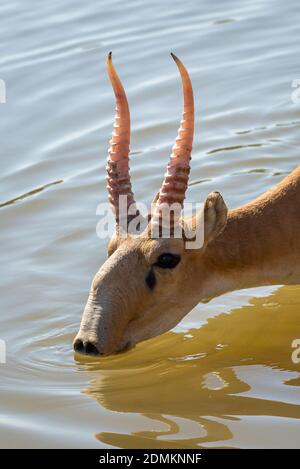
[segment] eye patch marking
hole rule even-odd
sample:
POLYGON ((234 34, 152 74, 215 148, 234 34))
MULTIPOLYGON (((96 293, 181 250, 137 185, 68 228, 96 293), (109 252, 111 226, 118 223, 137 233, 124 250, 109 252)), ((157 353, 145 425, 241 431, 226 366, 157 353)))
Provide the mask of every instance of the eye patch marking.
POLYGON ((153 290, 156 283, 156 279, 155 274, 153 268, 151 268, 145 279, 147 286, 151 289, 149 290, 153 290))

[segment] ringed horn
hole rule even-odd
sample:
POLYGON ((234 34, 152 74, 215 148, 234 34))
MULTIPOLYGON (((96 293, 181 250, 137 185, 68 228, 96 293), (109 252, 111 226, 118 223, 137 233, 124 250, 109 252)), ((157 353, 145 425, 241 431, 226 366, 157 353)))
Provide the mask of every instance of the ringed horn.
POLYGON ((160 209, 165 205, 179 204, 179 208, 183 207, 185 195, 187 189, 190 170, 190 163, 194 132, 194 101, 192 85, 188 72, 180 60, 171 52, 171 55, 178 67, 181 76, 183 91, 184 103, 182 117, 175 144, 173 147, 162 186, 157 197, 156 206, 154 211, 153 222, 157 223, 159 219, 160 209))
POLYGON ((116 110, 114 126, 108 154, 107 165, 107 183, 108 195, 111 206, 116 217, 117 225, 120 221, 123 216, 128 216, 128 221, 138 214, 134 197, 131 187, 129 168, 130 122, 130 115, 128 103, 125 91, 113 65, 112 58, 112 53, 110 52, 107 59, 107 69, 110 81, 112 85, 116 101, 116 110), (124 196, 125 202, 124 207, 120 205, 120 196, 124 196), (130 217, 127 215, 130 208, 130 217))
MULTIPOLYGON (((107 165, 107 187, 109 195, 109 200, 116 217, 117 225, 122 217, 122 207, 120 207, 120 196, 126 196, 125 214, 129 221, 140 213, 137 209, 132 190, 129 169, 130 120, 130 114, 126 94, 112 62, 112 54, 110 51, 107 61, 107 70, 116 97, 116 111, 114 127, 110 144, 107 165)), ((165 205, 170 206, 177 203, 182 209, 188 184, 192 146, 194 133, 194 101, 192 85, 187 71, 182 63, 172 52, 171 55, 178 67, 181 76, 184 100, 184 108, 176 142, 173 147, 162 186, 155 200, 155 208, 152 222, 157 223, 160 218, 160 210, 165 205)))

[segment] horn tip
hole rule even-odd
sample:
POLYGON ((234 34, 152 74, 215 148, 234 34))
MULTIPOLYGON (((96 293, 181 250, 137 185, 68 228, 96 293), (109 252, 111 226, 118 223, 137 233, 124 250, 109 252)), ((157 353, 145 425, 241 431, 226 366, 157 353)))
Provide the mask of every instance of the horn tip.
POLYGON ((170 54, 172 58, 173 58, 176 63, 180 62, 179 61, 178 57, 172 52, 170 54))
POLYGON ((112 52, 111 50, 108 54, 108 60, 111 60, 112 58, 112 52))

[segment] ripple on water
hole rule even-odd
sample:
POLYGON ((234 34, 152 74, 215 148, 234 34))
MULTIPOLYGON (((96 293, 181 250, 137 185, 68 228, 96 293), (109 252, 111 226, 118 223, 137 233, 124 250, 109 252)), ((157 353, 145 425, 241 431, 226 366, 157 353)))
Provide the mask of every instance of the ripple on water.
POLYGON ((0 55, 1 77, 7 84, 7 104, 0 104, 1 157, 0 190, 1 226, 0 235, 2 292, 1 297, 0 337, 7 344, 7 363, 1 366, 1 445, 16 447, 212 447, 290 446, 299 444, 299 367, 291 361, 291 343, 299 335, 299 286, 232 293, 194 309, 175 330, 138 346, 127 353, 100 359, 93 359, 72 354, 72 341, 77 331, 92 277, 106 257, 106 240, 99 240, 95 234, 97 203, 105 201, 105 165, 115 106, 105 69, 107 51, 113 50, 115 62, 127 92, 131 113, 132 182, 138 200, 149 203, 159 188, 180 121, 182 102, 180 78, 169 54, 171 50, 180 56, 190 71, 195 94, 196 129, 188 200, 201 200, 211 191, 219 189, 230 208, 242 205, 270 187, 299 163, 299 105, 291 101, 292 81, 299 77, 295 59, 299 54, 299 5, 296 0, 272 5, 258 0, 241 2, 178 1, 162 2, 108 1, 97 2, 70 0, 67 8, 64 2, 38 2, 0 4, 0 12, 4 19, 0 33, 0 55))

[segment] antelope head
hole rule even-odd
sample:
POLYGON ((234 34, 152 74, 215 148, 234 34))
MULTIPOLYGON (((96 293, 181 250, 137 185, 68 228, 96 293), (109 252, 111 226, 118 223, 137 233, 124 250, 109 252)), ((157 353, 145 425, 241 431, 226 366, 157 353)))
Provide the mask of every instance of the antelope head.
POLYGON ((154 201, 154 212, 147 219, 146 227, 139 235, 128 232, 128 224, 140 216, 131 187, 129 168, 130 118, 128 103, 124 89, 114 67, 110 52, 107 62, 108 73, 116 99, 116 112, 114 128, 110 144, 107 169, 107 185, 109 200, 116 218, 116 230, 108 246, 108 258, 94 277, 78 334, 74 340, 74 348, 76 352, 91 355, 107 355, 131 348, 137 343, 160 334, 172 328, 200 301, 206 297, 208 280, 205 253, 208 243, 218 235, 226 223, 227 210, 220 193, 210 193, 206 200, 202 211, 187 219, 175 215, 170 218, 170 236, 166 237, 162 236, 161 215, 163 208, 175 205, 182 209, 188 182, 194 130, 194 103, 192 85, 187 71, 179 59, 172 54, 181 75, 184 100, 183 114, 175 145, 174 144, 162 186, 154 201), (182 233, 185 226, 195 229, 201 222, 204 227, 204 241, 199 249, 187 249, 185 236, 174 236, 175 228, 179 226, 182 233), (121 224, 122 216, 120 205, 120 196, 126 196, 125 214, 127 221, 127 227, 121 224), (159 234, 152 235, 155 225, 159 234))

